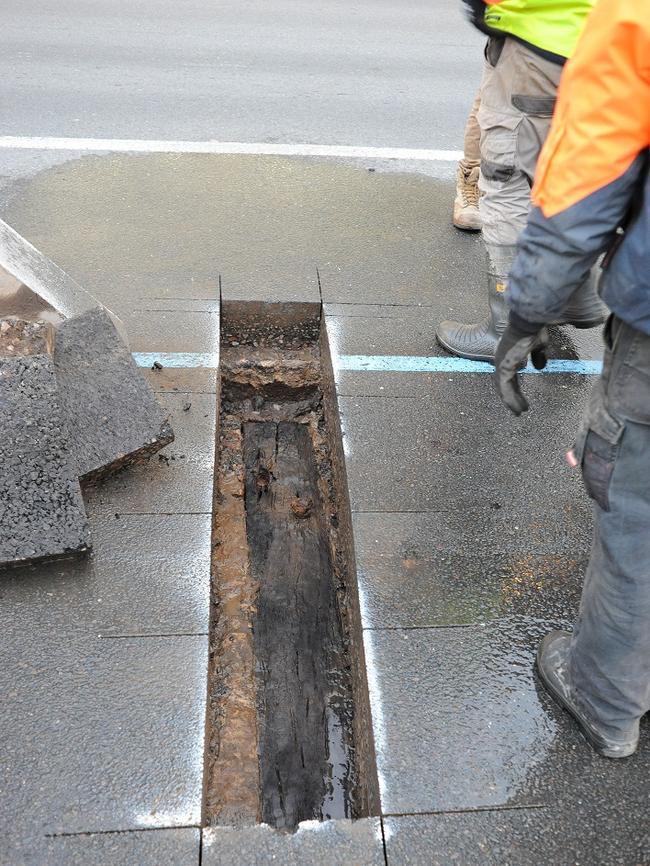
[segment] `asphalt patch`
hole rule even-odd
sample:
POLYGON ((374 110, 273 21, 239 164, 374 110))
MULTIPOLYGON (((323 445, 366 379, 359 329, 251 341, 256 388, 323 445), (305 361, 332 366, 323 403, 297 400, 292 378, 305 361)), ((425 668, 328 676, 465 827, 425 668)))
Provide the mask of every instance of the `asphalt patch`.
POLYGON ((63 416, 52 356, 49 326, 31 323, 22 330, 22 339, 16 343, 19 324, 11 323, 4 331, 8 341, 0 340, 8 355, 0 348, 0 564, 29 562, 47 557, 63 556, 86 551, 89 545, 89 532, 76 473, 70 462, 69 444, 63 428, 63 416), (13 358, 15 351, 26 353, 13 358))

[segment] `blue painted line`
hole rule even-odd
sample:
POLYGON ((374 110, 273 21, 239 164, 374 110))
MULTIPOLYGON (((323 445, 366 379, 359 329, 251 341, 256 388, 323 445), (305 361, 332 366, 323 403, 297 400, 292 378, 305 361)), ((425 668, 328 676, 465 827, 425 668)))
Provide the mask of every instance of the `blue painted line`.
MULTIPOLYGON (((355 371, 392 372, 471 373, 494 373, 494 366, 486 362, 476 361, 453 357, 400 356, 341 355, 337 359, 338 370, 355 371)), ((599 360, 584 360, 554 359, 549 361, 544 371, 538 371, 530 364, 521 372, 526 373, 541 373, 545 374, 572 373, 587 375, 600 375, 603 363, 599 360)))
POLYGON ((167 368, 205 368, 216 369, 218 366, 219 355, 216 353, 132 353, 136 364, 141 367, 152 367, 156 361, 167 368))
MULTIPOLYGON (((347 371, 390 372, 468 373, 494 373, 494 366, 488 363, 447 356, 434 357, 399 355, 388 356, 354 355, 340 355, 337 360, 337 369, 347 371)), ((151 367, 157 362, 168 368, 200 368, 217 369, 219 356, 217 353, 133 353, 134 361, 141 367, 151 367)), ((522 373, 600 375, 603 363, 599 360, 584 360, 554 359, 549 361, 546 368, 542 371, 537 370, 529 364, 522 373)))

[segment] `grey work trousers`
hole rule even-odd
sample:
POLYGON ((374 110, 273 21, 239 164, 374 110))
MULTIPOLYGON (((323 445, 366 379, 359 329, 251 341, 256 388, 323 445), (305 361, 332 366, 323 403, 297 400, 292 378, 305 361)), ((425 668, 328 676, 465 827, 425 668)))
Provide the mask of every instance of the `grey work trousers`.
POLYGON ((606 352, 602 377, 596 385, 575 446, 576 456, 581 463, 585 485, 594 502, 595 524, 592 551, 583 589, 580 611, 571 642, 569 667, 576 698, 594 718, 617 734, 634 734, 638 729, 639 720, 650 708, 650 338, 612 315, 605 329, 606 352))
POLYGON ((479 186, 481 190, 480 211, 483 227, 483 236, 491 266, 495 273, 506 276, 513 261, 517 238, 525 226, 530 208, 530 195, 537 161, 550 127, 562 67, 543 58, 511 37, 491 37, 486 45, 484 72, 479 96, 478 121, 481 132, 480 142, 481 170, 479 186))

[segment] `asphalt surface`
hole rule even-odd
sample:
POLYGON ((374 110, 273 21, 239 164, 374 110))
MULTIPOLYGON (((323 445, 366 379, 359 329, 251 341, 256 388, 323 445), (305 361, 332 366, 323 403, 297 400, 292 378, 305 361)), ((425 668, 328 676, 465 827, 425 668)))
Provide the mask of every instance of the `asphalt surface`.
POLYGON ((3 82, 3 135, 12 135, 304 142, 458 148, 466 111, 478 82, 481 40, 461 18, 460 2, 445 0, 372 0, 307 3, 296 0, 240 0, 207 4, 204 0, 90 0, 64 0, 53 5, 37 0, 5 0, 0 38, 0 77, 3 82))
MULTIPOLYGON (((138 0, 137 4, 107 0, 65 0, 54 7, 39 0, 6 0, 0 37, 0 74, 2 81, 3 135, 26 137, 62 137, 302 143, 458 150, 461 146, 465 119, 482 73, 482 39, 462 17, 460 0, 368 0, 353 4, 340 0, 316 4, 289 0, 206 3, 201 0, 138 0)), ((13 182, 79 156, 71 152, 4 150, 0 156, 0 200, 15 193, 13 182)), ((436 176, 451 176, 451 163, 389 162, 368 162, 379 170, 415 170, 436 176)))

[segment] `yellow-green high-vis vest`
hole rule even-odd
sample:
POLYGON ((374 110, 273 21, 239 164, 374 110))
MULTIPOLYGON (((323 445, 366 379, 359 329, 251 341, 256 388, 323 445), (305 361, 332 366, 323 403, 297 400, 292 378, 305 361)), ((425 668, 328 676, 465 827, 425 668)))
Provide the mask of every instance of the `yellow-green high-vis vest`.
POLYGON ((596 0, 486 0, 485 24, 494 30, 498 30, 518 38, 547 52, 567 58, 572 54, 587 16, 596 0))

